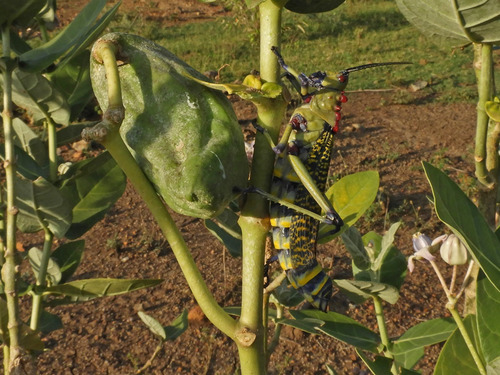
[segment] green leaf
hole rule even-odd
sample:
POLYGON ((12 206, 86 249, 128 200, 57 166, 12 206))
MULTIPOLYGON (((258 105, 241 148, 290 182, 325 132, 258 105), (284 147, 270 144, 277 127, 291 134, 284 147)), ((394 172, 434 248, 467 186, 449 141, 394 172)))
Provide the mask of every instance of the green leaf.
POLYGON ((360 350, 356 349, 357 354, 363 361, 367 367, 368 367, 372 374, 377 375, 383 375, 392 374, 391 369, 393 362, 393 360, 389 358, 377 355, 375 357, 375 361, 373 361, 367 356, 362 352, 360 350))
POLYGON ((272 295, 276 298, 277 302, 284 306, 291 307, 297 306, 299 304, 304 300, 304 296, 289 284, 288 278, 285 278, 277 288, 275 288, 272 295))
POLYGON ((71 224, 71 209, 60 193, 57 188, 41 177, 33 181, 28 180, 18 177, 16 180, 16 205, 20 211, 17 220, 18 228, 23 232, 36 232, 41 230, 46 227, 57 237, 62 238, 71 224))
POLYGON ((472 0, 451 1, 447 0, 424 1, 406 0, 396 0, 397 5, 405 17, 418 28, 427 36, 433 38, 438 37, 442 37, 454 44, 463 44, 468 42, 481 43, 498 43, 500 40, 500 2, 496 1, 472 0))
POLYGON ((53 83, 54 86, 68 98, 68 104, 71 110, 70 121, 74 121, 93 97, 93 94, 90 77, 90 52, 84 49, 80 54, 73 57, 68 63, 63 66, 59 66, 55 71, 48 75, 49 80, 53 83))
MULTIPOLYGON (((40 351, 44 350, 44 345, 39 336, 38 332, 31 330, 26 324, 21 322, 20 327, 20 344, 23 348, 27 350, 40 351)), ((2 324, 2 329, 5 335, 6 341, 8 340, 9 331, 7 325, 9 319, 7 305, 6 301, 2 298, 0 298, 0 311, 1 317, 0 321, 2 324)), ((0 335, 0 341, 4 338, 0 335)))
POLYGON ((174 340, 187 330, 188 326, 188 312, 186 309, 168 326, 164 327, 166 334, 166 340, 174 340))
POLYGON ((35 160, 40 167, 44 167, 47 166, 49 161, 48 156, 47 146, 41 140, 37 134, 26 124, 20 119, 14 117, 12 124, 15 135, 14 136, 14 140, 15 144, 26 152, 31 158, 35 160))
MULTIPOLYGON (((388 253, 385 256, 381 265, 377 272, 371 272, 359 271, 353 265, 353 272, 356 280, 362 280, 379 282, 391 285, 399 289, 403 283, 407 272, 407 262, 405 256, 392 244, 390 244, 388 253)), ((374 252, 374 256, 377 257, 381 255, 383 244, 382 246, 383 237, 373 231, 363 235, 363 242, 366 247, 370 247, 374 252)))
POLYGON ((393 247, 394 237, 395 234, 402 222, 398 222, 393 224, 392 224, 388 231, 384 234, 382 238, 380 251, 377 256, 372 267, 373 271, 377 271, 381 268, 384 261, 392 247, 393 247))
POLYGON ((39 320, 39 325, 38 330, 44 334, 49 334, 49 333, 59 329, 63 328, 63 324, 61 319, 59 316, 50 313, 45 310, 42 310, 41 313, 39 320))
MULTIPOLYGON (((447 375, 451 374, 470 375, 479 375, 480 373, 466 344, 459 329, 456 329, 444 345, 439 357, 434 371, 434 375, 447 375)), ((464 324, 469 336, 471 337, 472 342, 477 342, 476 337, 477 337, 476 324, 476 317, 473 315, 469 315, 464 320, 464 324)))
POLYGON ((166 341, 166 335, 165 330, 161 324, 161 323, 151 316, 147 314, 142 311, 139 311, 138 314, 140 318, 143 322, 149 329, 152 333, 161 338, 166 341))
POLYGON ((119 295, 133 291, 150 287, 155 286, 162 282, 164 280, 154 279, 122 279, 100 278, 94 279, 79 280, 53 286, 46 288, 44 294, 57 294, 74 297, 74 301, 81 300, 88 300, 99 297, 119 295))
POLYGON ((317 327, 321 326, 324 322, 318 320, 312 319, 276 319, 275 323, 289 326, 311 334, 318 334, 317 327))
POLYGON ((372 281, 339 279, 334 279, 333 283, 342 290, 344 294, 347 294, 349 298, 358 303, 362 302, 372 296, 377 296, 386 301, 392 304, 396 303, 399 297, 399 290, 395 286, 387 284, 372 281))
POLYGON ((285 8, 293 12, 298 13, 308 14, 313 13, 318 13, 330 11, 336 8, 342 4, 346 0, 290 0, 285 4, 285 8))
POLYGON ((500 100, 496 97, 494 101, 487 101, 485 104, 485 109, 489 117, 496 122, 500 122, 500 100))
POLYGON ((500 311, 500 293, 481 272, 477 281, 477 325, 479 338, 486 363, 489 365, 499 367, 500 363, 500 321, 498 318, 498 311, 500 311))
POLYGON ((235 94, 239 96, 243 99, 251 101, 255 103, 264 102, 271 98, 276 98, 281 95, 283 90, 282 86, 276 83, 268 82, 263 85, 260 89, 243 84, 215 83, 196 78, 184 70, 180 73, 189 79, 190 79, 206 87, 220 91, 226 92, 229 94, 235 94))
POLYGON ((443 222, 466 244, 474 259, 480 266, 488 278, 497 289, 500 290, 500 251, 500 241, 477 208, 451 179, 442 172, 428 163, 423 162, 423 166, 433 192, 436 213, 440 220, 443 222))
POLYGON ((57 262, 61 271, 61 278, 60 282, 64 283, 72 276, 78 267, 81 261, 83 254, 84 250, 85 242, 84 240, 77 240, 79 241, 68 242, 59 246, 52 254, 52 258, 57 262))
POLYGON ((84 42, 86 38, 86 34, 91 30, 100 12, 106 4, 107 0, 92 0, 76 17, 67 27, 48 42, 19 56, 19 65, 24 71, 35 72, 41 71, 51 65, 57 59, 74 46, 78 46, 84 42))
MULTIPOLYGON (((29 155, 22 149, 17 146, 14 146, 15 150, 15 154, 17 159, 17 172, 27 179, 34 181, 39 177, 48 178, 48 171, 40 167, 38 163, 29 155)), ((5 162, 5 144, 1 142, 0 147, 0 158, 5 162)))
POLYGON ((63 66, 70 61, 71 61, 74 56, 79 54, 83 52, 88 47, 96 41, 96 40, 106 28, 113 18, 121 4, 121 0, 120 0, 99 19, 87 33, 83 37, 80 42, 76 43, 69 53, 67 53, 58 65, 63 66))
POLYGON ((362 270, 366 270, 370 268, 371 265, 369 257, 364 246, 363 240, 358 230, 354 227, 349 227, 341 236, 345 246, 349 253, 356 267, 362 270))
MULTIPOLYGON (((340 233, 346 230, 356 222, 370 206, 375 200, 379 185, 379 176, 377 171, 365 171, 349 175, 344 177, 334 184, 325 194, 328 199, 333 203, 334 207, 342 218, 345 224, 340 233)), ((333 227, 321 224, 319 234, 319 243, 325 243, 339 235, 331 236, 326 235, 333 227)))
POLYGON ((412 327, 396 340, 393 341, 392 353, 394 354, 396 361, 406 368, 412 368, 424 354, 424 347, 438 343, 447 340, 457 327, 452 318, 438 318, 420 323, 412 327))
POLYGON ((377 352, 380 342, 380 338, 376 333, 365 327, 356 321, 344 315, 330 311, 326 313, 316 310, 289 310, 290 314, 297 320, 315 320, 319 322, 324 322, 324 324, 318 324, 315 329, 320 332, 361 349, 373 352, 377 352))
POLYGON ((204 220, 205 227, 225 246, 233 257, 241 257, 242 252, 241 229, 237 223, 238 215, 227 207, 221 214, 214 219, 208 219, 204 220))
POLYGON ((17 1, 7 0, 0 0, 0 8, 3 12, 0 12, 0 26, 14 24, 21 26, 26 26, 33 22, 33 18, 39 13, 41 9, 45 6, 46 0, 21 0, 17 1))
MULTIPOLYGON (((46 271, 46 279, 50 285, 57 285, 60 281, 62 276, 61 271, 57 263, 53 260, 49 258, 46 271)), ((28 255, 29 261, 36 278, 38 277, 40 271, 40 267, 43 255, 43 251, 35 247, 34 247, 29 250, 28 255)))
POLYGON ((18 69, 14 69, 12 76, 12 90, 13 102, 20 107, 24 108, 32 115, 35 122, 43 120, 49 115, 57 124, 66 125, 69 123, 69 119, 70 113, 69 106, 64 96, 57 90, 51 84, 45 77, 39 74, 23 72, 18 69))
POLYGON ((78 238, 91 228, 94 224, 101 220, 109 209, 124 192, 126 184, 126 177, 109 153, 105 152, 93 159, 80 162, 72 166, 69 175, 74 176, 64 181, 61 189, 61 193, 68 202, 72 209, 73 217, 72 225, 66 234, 66 238, 73 239, 78 238))

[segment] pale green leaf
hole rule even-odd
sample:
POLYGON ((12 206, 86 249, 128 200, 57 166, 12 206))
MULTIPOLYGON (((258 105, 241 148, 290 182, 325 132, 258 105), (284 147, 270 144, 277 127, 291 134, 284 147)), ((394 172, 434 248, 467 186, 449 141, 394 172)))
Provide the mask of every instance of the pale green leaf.
POLYGON ((381 243, 381 247, 380 251, 377 256, 372 267, 373 271, 378 271, 381 267, 389 252, 393 246, 394 238, 396 232, 401 224, 401 221, 396 223, 392 224, 388 231, 383 235, 381 243))
POLYGON ((94 279, 78 280, 46 288, 45 294, 59 294, 79 298, 89 299, 107 296, 111 296, 123 294, 133 291, 158 285, 163 280, 153 279, 123 279, 101 278, 94 279))
POLYGON ((66 125, 69 123, 70 111, 69 106, 64 96, 57 90, 56 90, 48 80, 40 74, 23 72, 18 69, 14 69, 12 76, 12 88, 13 102, 20 107, 24 108, 32 115, 35 122, 43 120, 49 115, 57 124, 66 125))
MULTIPOLYGON (((46 270, 46 279, 50 285, 56 285, 60 282, 62 275, 61 271, 57 263, 53 259, 49 258, 46 270)), ((34 247, 29 250, 28 255, 29 261, 33 271, 36 278, 38 278, 42 262, 43 252, 39 248, 34 247)))
POLYGON ((14 140, 15 144, 26 152, 31 158, 35 160, 40 167, 48 166, 48 152, 46 144, 42 142, 38 135, 26 124, 22 120, 18 118, 14 118, 12 124, 15 135, 14 136, 14 140))
POLYGON ((316 310, 290 310, 290 314, 297 320, 316 322, 315 330, 318 331, 361 349, 376 352, 380 342, 380 338, 376 333, 365 327, 356 321, 342 314, 336 313, 331 311, 327 313, 316 310))
POLYGON ((449 336, 453 333, 456 328, 455 322, 450 318, 440 318, 426 321, 425 321, 414 326, 407 330, 403 335, 393 342, 392 352, 395 356, 396 361, 406 368, 412 368, 424 354, 424 347, 431 345, 447 340, 449 336))
POLYGON ((442 37, 455 44, 463 44, 468 42, 481 43, 496 43, 500 42, 500 2, 496 0, 462 0, 458 1, 440 0, 422 0, 418 1, 414 0, 396 0, 397 5, 405 17, 418 28, 427 36, 431 38, 442 37))
POLYGON ((399 290, 394 286, 373 281, 340 279, 336 279, 332 282, 343 291, 342 292, 355 302, 361 302, 372 296, 376 296, 392 304, 396 303, 399 297, 399 290))
POLYGON ((149 329, 152 333, 158 336, 164 340, 166 340, 166 335, 165 330, 161 324, 161 323, 151 316, 147 314, 142 311, 139 311, 138 314, 140 318, 143 322, 149 329))
POLYGON ((93 159, 80 162, 72 166, 71 170, 68 174, 72 177, 64 181, 61 189, 61 193, 72 208, 73 219, 71 227, 66 234, 66 238, 75 239, 82 235, 87 231, 97 222, 102 219, 109 209, 124 192, 126 184, 126 177, 109 153, 106 152, 93 159))
POLYGON ((64 235, 70 226, 72 217, 71 213, 71 209, 60 193, 57 188, 41 177, 33 181, 18 177, 16 180, 16 205, 19 209, 19 213, 17 221, 18 228, 23 232, 36 232, 46 227, 55 235, 60 238, 64 235))
MULTIPOLYGON (((342 218, 345 224, 341 232, 354 224, 372 204, 376 197, 379 185, 379 176, 377 171, 365 171, 349 175, 344 177, 334 184, 325 194, 328 199, 332 202, 336 210, 342 218)), ((326 235, 332 228, 332 226, 321 225, 319 233, 319 243, 326 243, 335 237, 326 235)))
POLYGON ((52 253, 52 258, 56 261, 59 266, 62 273, 60 282, 66 282, 74 273, 78 267, 81 261, 83 254, 84 250, 85 242, 84 240, 77 240, 79 241, 68 242, 61 245, 52 253))
MULTIPOLYGON (((40 177, 48 178, 48 173, 47 169, 43 169, 35 160, 22 149, 17 146, 14 146, 17 163, 17 172, 25 178, 33 181, 40 177)), ((0 157, 2 161, 5 161, 5 144, 0 142, 0 157)))
POLYGON ((341 236, 345 246, 349 253, 356 267, 362 270, 366 270, 370 268, 370 259, 367 253, 364 245, 363 240, 358 230, 354 227, 349 227, 341 236))

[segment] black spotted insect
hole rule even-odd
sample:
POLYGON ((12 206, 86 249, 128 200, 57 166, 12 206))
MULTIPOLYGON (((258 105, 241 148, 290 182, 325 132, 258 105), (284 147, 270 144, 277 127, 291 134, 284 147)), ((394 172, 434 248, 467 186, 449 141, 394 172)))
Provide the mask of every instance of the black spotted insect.
POLYGON ((339 128, 341 105, 347 101, 344 91, 348 83, 349 74, 356 71, 385 65, 408 64, 404 62, 374 63, 354 67, 335 73, 318 71, 308 76, 302 73, 298 73, 286 65, 277 48, 273 46, 272 50, 276 55, 280 65, 285 71, 285 76, 302 97, 303 104, 294 111, 278 144, 275 146, 270 136, 257 125, 258 130, 264 133, 278 156, 274 167, 272 186, 270 194, 258 189, 252 190, 265 196, 271 201, 270 214, 274 247, 279 253, 269 261, 278 260, 292 286, 304 295, 306 300, 321 311, 326 311, 333 291, 332 282, 316 259, 316 247, 320 222, 334 226, 328 235, 339 233, 344 222, 324 193, 333 149, 333 139, 339 128))

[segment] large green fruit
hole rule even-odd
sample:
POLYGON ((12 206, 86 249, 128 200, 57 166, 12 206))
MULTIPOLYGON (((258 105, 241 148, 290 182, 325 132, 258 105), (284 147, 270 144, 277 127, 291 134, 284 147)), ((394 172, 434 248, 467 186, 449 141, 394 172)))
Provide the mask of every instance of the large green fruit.
MULTIPOLYGON (((207 218, 217 215, 235 197, 233 187, 245 188, 248 176, 248 165, 242 133, 232 107, 226 97, 221 93, 203 86, 185 77, 183 70, 196 78, 207 80, 204 76, 189 66, 166 49, 138 36, 113 32, 100 39, 113 40, 119 47, 118 58, 123 64, 119 68, 125 114, 125 118, 120 129, 121 134, 136 160, 167 204, 174 210, 182 214, 196 217, 207 218)), ((103 65, 91 58, 91 75, 93 88, 101 108, 106 109, 108 105, 106 78, 103 65)))

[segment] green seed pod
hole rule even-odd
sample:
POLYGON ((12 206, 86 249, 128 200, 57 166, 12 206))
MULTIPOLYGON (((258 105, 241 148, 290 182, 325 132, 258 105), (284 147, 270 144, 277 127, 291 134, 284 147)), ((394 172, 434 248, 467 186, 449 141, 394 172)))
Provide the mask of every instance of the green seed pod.
MULTIPOLYGON (((205 77, 167 50, 139 36, 117 33, 111 33, 100 39, 113 41, 118 47, 117 59, 124 63, 118 67, 126 116, 119 131, 136 160, 167 204, 178 213, 201 218, 210 218, 222 211, 235 196, 233 187, 246 187, 248 175, 248 165, 242 132, 230 103, 224 95, 187 78, 184 73, 206 81, 205 77)), ((101 108, 106 109, 108 105, 107 88, 104 67, 92 57, 91 62, 91 75, 93 88, 101 108)))

